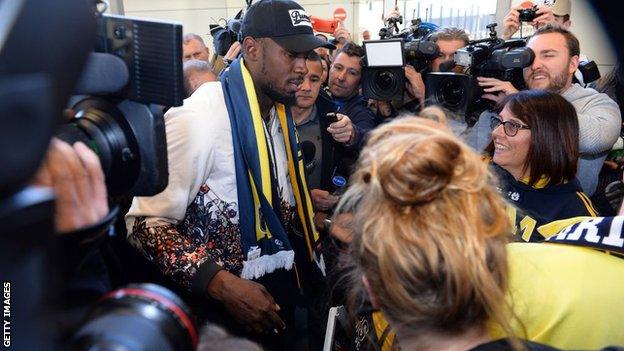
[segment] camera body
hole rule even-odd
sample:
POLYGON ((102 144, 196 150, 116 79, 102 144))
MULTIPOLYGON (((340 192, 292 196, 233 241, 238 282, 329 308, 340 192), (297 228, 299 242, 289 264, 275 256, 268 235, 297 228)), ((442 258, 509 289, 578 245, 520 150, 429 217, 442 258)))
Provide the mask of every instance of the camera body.
POLYGON ((522 9, 518 10, 519 14, 519 20, 522 22, 530 22, 534 20, 537 16, 536 12, 538 7, 534 6, 530 8, 522 9))
POLYGON ((498 38, 495 29, 496 24, 491 24, 486 27, 490 30, 490 37, 485 39, 471 41, 469 45, 456 51, 453 59, 457 65, 465 67, 464 73, 434 72, 430 73, 425 77, 426 97, 426 103, 440 105, 449 110, 466 117, 466 122, 470 125, 477 121, 479 113, 492 106, 492 102, 481 98, 483 91, 477 83, 476 77, 488 77, 511 82, 518 88, 523 88, 524 84, 522 70, 532 64, 534 57, 533 51, 527 47, 525 41, 521 39, 514 39, 506 41, 498 38))
POLYGON ((69 108, 75 113, 74 118, 59 128, 55 136, 69 143, 80 141, 91 147, 98 154, 105 175, 108 191, 110 195, 141 196, 155 195, 165 189, 168 182, 168 173, 165 124, 161 106, 181 106, 184 96, 182 69, 182 24, 170 22, 149 21, 114 15, 102 15, 97 19, 96 43, 95 52, 91 54, 77 88, 76 95, 70 99, 69 108))
POLYGON ((240 29, 242 24, 243 10, 240 10, 233 18, 226 20, 225 25, 212 24, 209 26, 211 35, 213 38, 213 43, 216 53, 220 56, 225 56, 232 44, 238 41, 242 41, 240 29))
POLYGON ((397 23, 402 23, 402 17, 392 17, 387 20, 388 25, 380 31, 381 40, 365 41, 363 45, 366 53, 366 64, 362 73, 362 91, 365 98, 387 101, 402 97, 405 86, 404 66, 407 64, 411 65, 418 71, 425 69, 439 54, 439 49, 436 43, 423 39, 438 28, 434 25, 429 23, 422 23, 419 19, 413 20, 410 27, 393 35, 393 31, 398 31, 397 23))

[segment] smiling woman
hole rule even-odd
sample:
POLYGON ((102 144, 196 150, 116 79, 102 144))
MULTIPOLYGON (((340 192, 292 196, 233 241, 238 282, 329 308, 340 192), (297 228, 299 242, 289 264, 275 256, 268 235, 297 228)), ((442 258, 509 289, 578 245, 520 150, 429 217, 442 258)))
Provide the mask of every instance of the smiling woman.
POLYGON ((498 104, 499 115, 492 118, 492 142, 485 151, 492 157, 494 168, 500 179, 503 193, 510 200, 509 215, 517 221, 515 232, 518 238, 527 241, 541 241, 546 238, 540 232, 539 227, 552 221, 579 216, 597 216, 590 200, 583 192, 575 176, 579 157, 579 127, 576 112, 572 104, 558 94, 542 90, 525 90, 507 97, 498 104))

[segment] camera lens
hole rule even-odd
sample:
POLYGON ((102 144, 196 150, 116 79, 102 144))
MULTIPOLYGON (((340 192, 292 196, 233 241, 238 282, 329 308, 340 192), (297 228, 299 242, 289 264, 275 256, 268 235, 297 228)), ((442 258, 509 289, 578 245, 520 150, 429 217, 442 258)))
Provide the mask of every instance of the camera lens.
POLYGON ((447 79, 440 84, 436 93, 436 97, 437 101, 445 107, 450 108, 455 108, 459 107, 462 103, 466 94, 463 84, 457 80, 447 79))
POLYGON ((376 88, 382 91, 392 90, 395 85, 397 80, 393 73, 389 71, 381 71, 376 75, 375 80, 374 78, 376 88))
POLYGON ((181 351, 194 350, 197 345, 197 331, 189 309, 180 298, 164 287, 153 284, 132 284, 125 287, 108 293, 89 314, 86 321, 73 338, 69 349, 74 351, 85 350, 120 350, 129 351, 148 350, 181 351))
POLYGON ((160 110, 156 107, 152 107, 127 100, 119 101, 108 100, 97 97, 88 97, 77 102, 72 108, 75 112, 75 118, 60 127, 56 134, 58 138, 72 144, 79 140, 94 150, 100 160, 105 177, 109 195, 140 196, 151 196, 160 192, 168 185, 168 174, 164 119, 160 110))
POLYGON ((57 137, 71 144, 80 141, 94 150, 99 157, 106 179, 110 193, 122 193, 128 190, 135 183, 140 170, 138 145, 131 129, 123 115, 115 106, 103 100, 92 99, 84 102, 74 108, 77 112, 76 118, 69 123, 61 126, 57 133, 57 137))

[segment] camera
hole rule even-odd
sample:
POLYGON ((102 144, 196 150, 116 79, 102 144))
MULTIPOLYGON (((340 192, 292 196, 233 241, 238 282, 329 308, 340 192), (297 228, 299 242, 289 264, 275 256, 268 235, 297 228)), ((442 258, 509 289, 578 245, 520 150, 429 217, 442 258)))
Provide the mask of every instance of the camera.
POLYGON ((534 20, 537 16, 536 12, 538 7, 534 6, 533 7, 524 9, 521 9, 517 10, 519 13, 519 21, 524 22, 530 22, 534 20))
POLYGON ((387 20, 388 25, 380 31, 381 40, 364 41, 366 64, 362 73, 362 93, 366 98, 386 101, 402 97, 405 85, 404 66, 409 63, 418 71, 425 69, 429 63, 439 55, 439 49, 436 43, 423 39, 429 34, 436 30, 437 26, 427 23, 423 23, 418 19, 412 21, 412 25, 400 32, 392 34, 398 30, 397 23, 402 23, 402 17, 392 17, 387 20))
POLYGON ((95 51, 90 55, 76 90, 77 95, 71 98, 69 106, 75 117, 59 128, 56 136, 69 143, 80 141, 91 147, 98 155, 105 175, 108 192, 112 195, 143 196, 154 195, 164 190, 168 182, 168 175, 166 141, 163 113, 160 106, 181 106, 184 96, 182 69, 182 25, 174 23, 149 21, 110 15, 100 15, 97 20, 96 42, 95 51))
POLYGON ((194 318, 189 308, 179 297, 169 290, 159 285, 145 283, 141 284, 132 284, 108 293, 98 301, 87 315, 80 329, 73 336, 69 344, 68 350, 76 351, 85 350, 144 350, 185 351, 195 350, 198 343, 198 335, 195 324, 194 318))
POLYGON ((483 91, 477 83, 476 77, 489 77, 511 82, 515 86, 520 89, 524 87, 522 69, 531 65, 535 57, 533 51, 527 47, 525 41, 521 39, 514 39, 506 41, 498 38, 495 28, 497 24, 493 23, 487 26, 490 32, 489 38, 472 41, 467 46, 456 51, 453 59, 457 65, 465 67, 464 73, 442 72, 431 72, 425 76, 426 103, 438 105, 459 114, 466 116, 466 122, 470 125, 475 123, 480 113, 492 106, 493 102, 481 98, 483 91))
POLYGON ((242 41, 240 30, 241 28, 243 14, 243 10, 240 10, 234 17, 225 21, 225 25, 211 24, 210 26, 210 33, 213 38, 213 43, 216 53, 220 56, 225 56, 232 44, 238 41, 242 41))

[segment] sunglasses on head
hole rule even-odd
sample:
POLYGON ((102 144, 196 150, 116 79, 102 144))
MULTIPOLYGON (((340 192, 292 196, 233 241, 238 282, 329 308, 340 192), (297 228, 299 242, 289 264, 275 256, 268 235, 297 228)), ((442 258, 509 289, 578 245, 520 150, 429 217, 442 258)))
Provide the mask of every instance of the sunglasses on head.
POLYGON ((529 126, 511 120, 507 121, 502 121, 498 116, 491 116, 491 122, 490 126, 492 130, 496 129, 502 123, 504 131, 506 135, 512 137, 516 136, 520 129, 525 129, 530 130, 529 126))

